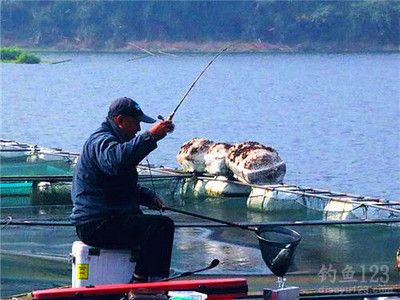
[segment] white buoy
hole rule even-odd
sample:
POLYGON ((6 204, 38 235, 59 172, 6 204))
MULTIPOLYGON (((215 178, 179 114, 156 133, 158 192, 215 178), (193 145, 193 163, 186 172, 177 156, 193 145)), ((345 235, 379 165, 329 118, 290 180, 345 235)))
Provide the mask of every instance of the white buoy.
POLYGON ((286 211, 301 210, 305 207, 295 200, 298 198, 296 195, 283 193, 279 191, 274 191, 263 188, 257 188, 253 187, 247 201, 247 207, 254 210, 271 212, 272 211, 286 211))
POLYGON ((223 176, 219 176, 217 177, 208 179, 200 178, 191 178, 185 179, 182 185, 181 190, 181 194, 185 196, 194 196, 217 197, 224 196, 228 197, 239 196, 245 196, 249 195, 251 188, 248 186, 237 184, 227 180, 227 178, 223 176))

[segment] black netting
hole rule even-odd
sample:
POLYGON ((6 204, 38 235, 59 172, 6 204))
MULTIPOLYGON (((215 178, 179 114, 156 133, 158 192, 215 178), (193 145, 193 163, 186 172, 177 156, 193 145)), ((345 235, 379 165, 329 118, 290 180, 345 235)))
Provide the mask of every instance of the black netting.
POLYGON ((296 248, 302 237, 296 231, 281 227, 262 227, 257 231, 257 235, 263 259, 272 272, 277 276, 282 277, 285 275, 289 268, 296 248))

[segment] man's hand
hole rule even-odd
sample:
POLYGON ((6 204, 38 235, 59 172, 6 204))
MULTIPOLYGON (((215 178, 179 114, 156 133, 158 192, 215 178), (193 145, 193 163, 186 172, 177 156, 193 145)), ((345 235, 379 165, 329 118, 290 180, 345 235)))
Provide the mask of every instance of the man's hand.
POLYGON ((150 209, 157 210, 161 210, 165 205, 163 201, 159 196, 155 195, 149 202, 148 206, 150 209))
POLYGON ((164 120, 160 122, 159 122, 154 125, 148 130, 150 133, 157 141, 163 139, 167 134, 168 133, 173 132, 175 126, 172 122, 171 120, 164 120))

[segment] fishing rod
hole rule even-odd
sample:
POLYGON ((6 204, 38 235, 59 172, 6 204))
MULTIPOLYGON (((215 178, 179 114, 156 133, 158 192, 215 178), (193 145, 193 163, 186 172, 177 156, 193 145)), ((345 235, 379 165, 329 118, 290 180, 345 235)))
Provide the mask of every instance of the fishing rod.
POLYGON ((184 272, 178 275, 169 277, 159 281, 161 281, 161 282, 173 280, 178 279, 184 277, 191 276, 197 273, 199 273, 214 268, 219 265, 220 261, 218 259, 214 259, 210 264, 210 265, 204 268, 199 269, 194 271, 190 271, 184 272))
POLYGON ((339 220, 310 220, 280 221, 276 221, 264 223, 238 223, 222 220, 207 216, 170 207, 165 206, 161 209, 170 211, 211 221, 222 224, 220 225, 214 225, 205 223, 204 225, 200 224, 192 224, 192 227, 235 227, 246 230, 257 232, 259 227, 268 226, 310 226, 333 225, 341 225, 364 224, 379 224, 400 223, 400 218, 372 219, 361 219, 339 220))
MULTIPOLYGON (((339 220, 311 220, 277 221, 253 223, 250 222, 234 223, 213 218, 176 209, 174 209, 174 212, 209 220, 216 223, 205 223, 207 222, 191 223, 183 222, 175 223, 175 228, 213 228, 236 227, 240 226, 240 228, 245 227, 249 227, 258 228, 264 226, 315 226, 342 225, 381 224, 400 223, 400 218, 372 219, 361 219, 339 220)), ((38 226, 61 227, 71 227, 75 226, 71 222, 65 221, 55 221, 41 220, 41 221, 18 219, 13 219, 10 215, 7 218, 0 221, 0 225, 3 225, 2 229, 8 226, 38 226)), ((169 209, 164 207, 165 211, 169 209)), ((168 210, 173 211, 173 208, 168 210)))
MULTIPOLYGON (((219 52, 218 52, 201 72, 191 85, 177 105, 171 114, 167 119, 168 120, 172 120, 175 114, 186 98, 195 85, 202 76, 211 65, 221 54, 229 49, 232 45, 230 45, 226 47, 219 52)), ((165 119, 160 115, 159 114, 158 119, 163 120, 165 119)))
MULTIPOLYGON (((229 45, 216 54, 193 82, 182 98, 178 103, 177 105, 171 114, 167 119, 167 120, 172 121, 172 120, 176 113, 179 108, 195 85, 206 71, 211 65, 221 54, 229 49, 232 45, 229 45)), ((153 177, 152 175, 149 161, 147 159, 147 163, 149 171, 151 182, 152 182, 153 192, 155 192, 155 187, 153 181, 153 177)), ((164 120, 164 116, 158 115, 157 119, 164 120)))

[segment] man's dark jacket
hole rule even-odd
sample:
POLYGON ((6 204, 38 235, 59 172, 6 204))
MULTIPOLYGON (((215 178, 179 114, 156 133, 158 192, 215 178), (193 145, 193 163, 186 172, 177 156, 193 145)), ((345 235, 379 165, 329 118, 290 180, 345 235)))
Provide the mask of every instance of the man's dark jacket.
POLYGON ((73 224, 81 224, 90 221, 109 217, 115 215, 128 213, 141 214, 140 205, 146 205, 150 199, 154 197, 154 192, 137 184, 138 178, 136 167, 150 152, 157 148, 157 144, 148 132, 137 136, 130 140, 126 140, 114 122, 109 118, 87 139, 74 171, 71 194, 73 203, 73 209, 70 218, 73 224))

